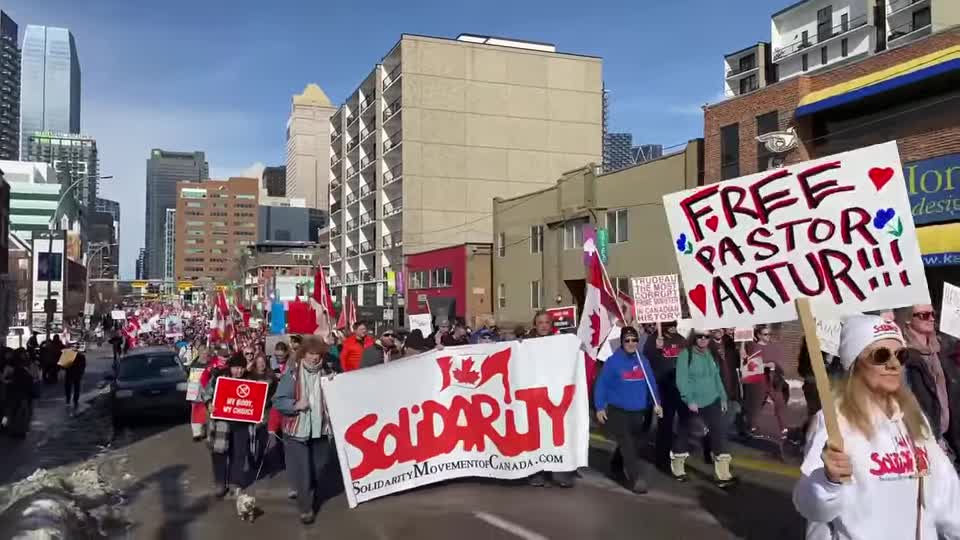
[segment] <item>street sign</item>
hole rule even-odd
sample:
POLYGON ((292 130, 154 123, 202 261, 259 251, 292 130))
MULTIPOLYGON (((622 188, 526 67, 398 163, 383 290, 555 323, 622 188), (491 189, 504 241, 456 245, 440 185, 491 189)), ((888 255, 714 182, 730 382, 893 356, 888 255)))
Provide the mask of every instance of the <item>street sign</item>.
POLYGON ((241 422, 260 423, 263 419, 269 385, 265 382, 231 378, 222 376, 217 379, 211 411, 211 417, 215 419, 241 422))

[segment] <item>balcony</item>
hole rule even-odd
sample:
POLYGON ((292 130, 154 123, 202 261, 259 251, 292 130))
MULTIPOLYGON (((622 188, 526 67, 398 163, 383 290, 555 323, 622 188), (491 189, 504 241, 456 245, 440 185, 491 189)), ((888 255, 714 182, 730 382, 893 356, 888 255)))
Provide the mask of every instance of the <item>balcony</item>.
POLYGON ((402 130, 398 130, 387 136, 387 137, 383 144, 383 150, 384 154, 395 148, 401 144, 402 140, 402 130))
POLYGON ((331 252, 330 257, 330 263, 336 263, 342 261, 342 257, 339 253, 331 252))
POLYGON ((388 217, 393 216, 399 214, 402 210, 403 206, 402 202, 402 198, 397 198, 387 202, 383 205, 383 213, 384 217, 388 217))
POLYGON ((362 102, 361 100, 359 107, 361 115, 362 114, 373 105, 377 102, 375 96, 366 96, 362 102))
POLYGON ((388 88, 395 82, 401 78, 401 69, 402 65, 398 65, 394 68, 384 77, 383 84, 384 89, 388 88))
POLYGON ((338 165, 342 159, 342 156, 335 154, 331 157, 331 168, 332 168, 338 165))
POLYGON ((924 16, 920 16, 922 11, 914 12, 911 20, 890 29, 888 39, 888 43, 892 46, 899 45, 911 40, 904 40, 905 37, 921 37, 923 30, 930 30, 932 27, 929 8, 926 8, 926 12, 924 16))
POLYGON ((363 227, 371 224, 375 221, 373 217, 368 214, 363 214, 362 216, 361 214, 359 221, 360 227, 363 227))
POLYGON ((374 189, 366 184, 360 186, 360 198, 361 200, 373 194, 374 194, 374 189))
POLYGON ((354 204, 358 199, 358 197, 356 193, 351 193, 347 195, 346 200, 346 204, 349 206, 354 204))
POLYGON ((332 287, 337 287, 342 286, 342 281, 340 277, 336 276, 332 276, 330 279, 330 283, 332 287))
POLYGON ((342 135, 342 131, 335 129, 331 129, 330 138, 331 138, 331 142, 335 141, 342 135))
POLYGON ((359 279, 359 272, 352 272, 346 274, 346 283, 349 284, 353 284, 358 283, 359 279))
POLYGON ((346 248, 346 253, 348 258, 350 258, 357 257, 359 254, 358 250, 354 247, 351 246, 346 248))
POLYGON ((358 172, 356 168, 354 167, 348 167, 346 170, 346 176, 348 179, 353 176, 358 172))
POLYGON ((889 17, 906 11, 910 9, 914 9, 921 6, 925 6, 929 5, 929 0, 888 0, 887 5, 886 16, 889 17))
POLYGON ((800 52, 806 49, 822 43, 867 25, 868 21, 867 15, 862 15, 832 28, 820 35, 816 35, 799 40, 774 50, 772 57, 773 61, 780 61, 787 57, 800 52))
POLYGON ((358 224, 357 220, 353 219, 346 221, 345 227, 345 231, 349 232, 357 228, 358 224))
POLYGON ((745 74, 751 71, 758 69, 759 67, 755 61, 747 63, 742 63, 735 67, 728 70, 726 74, 726 78, 730 78, 745 74))
POLYGON ((360 169, 361 171, 365 169, 371 164, 375 162, 375 156, 365 156, 365 157, 361 159, 360 165, 360 169))
POLYGON ((389 185, 402 179, 403 173, 402 163, 401 163, 394 166, 383 173, 383 186, 389 185))
POLYGON ((359 138, 354 138, 354 139, 348 142, 346 146, 346 152, 350 152, 357 148, 360 142, 359 138))
POLYGON ((393 249, 398 248, 403 246, 403 242, 401 237, 395 237, 389 234, 383 236, 382 241, 382 245, 383 249, 393 249))
POLYGON ((345 120, 346 124, 348 127, 352 125, 358 118, 359 116, 355 113, 354 113, 347 115, 347 116, 345 120))
POLYGON ((368 241, 360 243, 360 254, 366 254, 370 253, 374 251, 374 244, 368 241))
POLYGON ((336 202, 330 206, 330 211, 331 215, 341 211, 342 210, 342 206, 340 202, 336 202))
POLYGON ((334 192, 340 189, 341 185, 341 183, 338 179, 334 179, 330 181, 330 192, 334 192))
POLYGON ((367 127, 361 130, 359 140, 363 141, 369 136, 374 133, 375 129, 371 127, 367 127))
POLYGON ((376 281, 374 278, 374 274, 373 272, 364 270, 365 271, 360 271, 360 280, 363 282, 371 282, 376 281))
POLYGON ((394 100, 384 109, 383 114, 383 121, 385 122, 390 119, 400 111, 402 98, 400 96, 394 100))

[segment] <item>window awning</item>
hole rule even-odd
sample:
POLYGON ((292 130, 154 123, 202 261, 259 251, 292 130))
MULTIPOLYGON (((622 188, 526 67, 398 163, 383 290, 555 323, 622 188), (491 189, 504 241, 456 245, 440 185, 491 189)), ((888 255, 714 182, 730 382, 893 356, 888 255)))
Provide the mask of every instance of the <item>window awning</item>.
POLYGON ((949 224, 918 227, 916 231, 918 241, 923 260, 925 266, 937 266, 960 265, 960 223, 953 223, 949 224))
POLYGON ((808 94, 801 99, 795 113, 797 117, 809 115, 908 85, 946 73, 960 70, 960 46, 955 46, 907 61, 873 73, 808 94))

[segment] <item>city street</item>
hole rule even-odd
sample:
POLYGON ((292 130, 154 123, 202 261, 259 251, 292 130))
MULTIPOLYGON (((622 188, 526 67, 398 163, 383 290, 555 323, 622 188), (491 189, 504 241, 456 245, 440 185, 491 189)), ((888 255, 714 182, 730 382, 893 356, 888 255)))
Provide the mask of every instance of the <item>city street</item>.
MULTIPOLYGON (((63 406, 60 385, 44 387, 29 437, 21 442, 0 438, 0 448, 6 457, 0 465, 0 477, 6 487, 40 468, 75 468, 92 459, 99 464, 105 481, 121 492, 130 529, 113 535, 122 538, 227 538, 254 533, 310 538, 331 536, 361 539, 425 538, 497 539, 636 538, 639 532, 653 538, 799 538, 802 524, 789 499, 795 468, 771 460, 765 453, 740 447, 733 453, 742 457, 742 467, 735 467, 743 482, 726 493, 710 484, 710 469, 695 457, 691 461, 694 481, 681 485, 650 468, 651 492, 642 496, 634 495, 606 476, 611 444, 598 434, 592 435, 591 469, 583 469, 575 489, 537 489, 523 484, 467 479, 428 487, 366 503, 351 511, 343 494, 334 494, 323 506, 314 525, 301 526, 293 502, 286 500, 287 482, 283 471, 269 471, 251 490, 264 514, 252 525, 238 520, 232 501, 214 499, 207 445, 191 441, 188 425, 152 422, 113 433, 107 401, 97 388, 110 366, 109 349, 91 350, 83 387, 85 405, 76 417, 70 417, 63 406)), ((331 484, 339 484, 339 471, 332 471, 331 484)))

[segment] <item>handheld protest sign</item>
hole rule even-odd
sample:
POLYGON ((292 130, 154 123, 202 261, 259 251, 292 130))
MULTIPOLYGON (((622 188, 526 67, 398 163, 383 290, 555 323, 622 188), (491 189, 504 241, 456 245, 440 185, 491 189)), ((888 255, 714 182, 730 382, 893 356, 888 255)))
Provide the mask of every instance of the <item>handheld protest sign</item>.
POLYGON ((263 420, 269 386, 266 382, 232 378, 222 376, 217 379, 211 409, 211 417, 215 419, 240 422, 258 423, 263 420))
POLYGON ((817 331, 817 325, 810 307, 810 302, 808 298, 799 298, 795 303, 804 331, 805 341, 810 358, 810 362, 815 378, 817 390, 822 406, 829 443, 836 448, 843 448, 843 439, 839 428, 838 415, 821 351, 821 346, 817 331))

